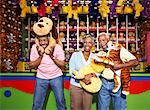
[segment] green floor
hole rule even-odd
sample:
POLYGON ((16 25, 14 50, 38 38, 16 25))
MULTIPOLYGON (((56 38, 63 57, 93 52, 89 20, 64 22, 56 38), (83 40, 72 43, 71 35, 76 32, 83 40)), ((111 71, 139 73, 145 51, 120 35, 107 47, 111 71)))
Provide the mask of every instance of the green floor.
MULTIPOLYGON (((31 94, 27 94, 18 90, 17 90, 13 88, 1 88, 0 91, 0 110, 31 110, 32 105, 32 101, 33 95, 31 94), (6 90, 10 90, 11 92, 11 96, 6 98, 4 94, 6 90)), ((147 92, 139 94, 137 94, 133 95, 133 94, 128 96, 127 99, 127 110, 150 110, 150 91, 147 91, 147 92)), ((56 105, 55 100, 53 94, 54 93, 51 93, 47 104, 46 110, 56 110, 56 105)), ((69 91, 67 90, 63 91, 65 92, 65 96, 67 105, 67 109, 69 110, 70 99, 69 96, 69 91)), ((92 110, 96 110, 96 96, 95 99, 93 101, 92 110)))

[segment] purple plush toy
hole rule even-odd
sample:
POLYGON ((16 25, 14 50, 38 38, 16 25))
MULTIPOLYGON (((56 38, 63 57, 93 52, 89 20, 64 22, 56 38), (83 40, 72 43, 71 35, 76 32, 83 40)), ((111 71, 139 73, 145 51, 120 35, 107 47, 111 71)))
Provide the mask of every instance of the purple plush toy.
POLYGON ((59 6, 54 6, 54 8, 52 10, 52 18, 55 18, 53 19, 58 20, 59 15, 60 11, 59 7, 60 8, 59 6))
POLYGON ((116 5, 118 0, 113 0, 113 3, 111 4, 110 11, 110 18, 113 19, 113 17, 117 17, 116 10, 116 5))
POLYGON ((72 3, 78 4, 77 3, 78 0, 72 0, 72 3))
POLYGON ((143 17, 148 17, 149 16, 148 9, 148 5, 147 7, 148 1, 149 0, 143 0, 142 7, 143 5, 144 9, 142 12, 143 17))

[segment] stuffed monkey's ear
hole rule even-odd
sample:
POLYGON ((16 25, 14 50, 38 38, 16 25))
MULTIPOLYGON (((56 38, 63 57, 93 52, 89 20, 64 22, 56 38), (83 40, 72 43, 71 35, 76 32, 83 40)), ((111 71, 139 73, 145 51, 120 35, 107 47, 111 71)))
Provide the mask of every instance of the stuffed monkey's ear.
POLYGON ((52 36, 49 41, 50 41, 53 46, 56 46, 54 45, 59 44, 62 48, 63 46, 62 42, 59 37, 56 39, 55 40, 52 36))
POLYGON ((39 41, 36 37, 35 39, 35 44, 38 46, 40 46, 39 41))
POLYGON ((44 53, 44 49, 41 45, 40 47, 39 41, 36 37, 35 39, 35 43, 37 47, 38 45, 38 51, 42 52, 43 53, 44 53))
POLYGON ((59 38, 58 40, 58 43, 62 48, 63 46, 62 42, 59 38))
POLYGON ((56 39, 55 39, 52 37, 50 37, 49 41, 49 45, 54 46, 55 48, 56 43, 56 39))
POLYGON ((54 48, 56 44, 56 40, 52 37, 50 37, 49 41, 49 45, 45 48, 45 52, 46 54, 50 54, 54 48))

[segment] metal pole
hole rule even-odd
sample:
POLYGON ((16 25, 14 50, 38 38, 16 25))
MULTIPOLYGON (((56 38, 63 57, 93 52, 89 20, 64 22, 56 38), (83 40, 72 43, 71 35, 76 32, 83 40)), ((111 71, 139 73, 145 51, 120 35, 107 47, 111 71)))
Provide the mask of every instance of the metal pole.
POLYGON ((126 15, 126 48, 128 51, 128 15, 126 15))
POLYGON ((31 29, 30 24, 31 18, 29 16, 28 21, 28 49, 26 50, 28 50, 27 54, 27 58, 29 58, 30 54, 29 56, 30 52, 30 47, 31 49, 30 44, 30 39, 31 41, 30 37, 31 39, 30 33, 31 29))
POLYGON ((97 35, 96 39, 97 47, 97 52, 99 49, 99 44, 98 40, 99 30, 99 26, 98 17, 97 20, 97 35))
POLYGON ((118 16, 116 19, 116 41, 118 44, 118 16))
POLYGON ((79 17, 77 20, 77 50, 79 50, 79 17))
POLYGON ((138 49, 138 23, 136 23, 135 25, 136 33, 136 37, 135 35, 136 39, 136 52, 138 49))
POLYGON ((109 32, 109 26, 108 15, 106 18, 106 31, 108 35, 109 32))
POLYGON ((89 17, 87 13, 87 35, 89 32, 89 17))
POLYGON ((67 18, 67 50, 69 50, 69 18, 67 18))

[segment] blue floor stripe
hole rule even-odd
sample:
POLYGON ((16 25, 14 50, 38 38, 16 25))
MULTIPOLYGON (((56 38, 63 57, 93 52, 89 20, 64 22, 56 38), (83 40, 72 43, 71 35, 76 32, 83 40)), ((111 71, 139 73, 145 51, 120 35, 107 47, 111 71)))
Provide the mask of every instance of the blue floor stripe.
MULTIPOLYGON (((0 76, 0 80, 35 80, 35 76, 0 76)), ((149 80, 150 82, 150 76, 133 76, 132 75, 131 80, 149 80)), ((65 75, 64 80, 70 80, 70 76, 66 76, 65 75)))
POLYGON ((150 82, 150 76, 133 76, 132 75, 131 80, 149 80, 150 82))
MULTIPOLYGON (((0 80, 35 80, 35 76, 0 76, 0 80)), ((64 79, 65 80, 70 80, 70 77, 69 76, 65 76, 64 79)))
POLYGON ((35 77, 31 76, 20 76, 22 77, 18 76, 2 76, 1 78, 0 76, 0 80, 35 80, 35 77))

